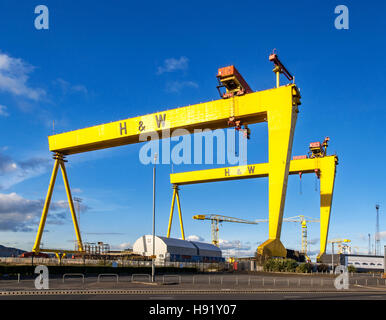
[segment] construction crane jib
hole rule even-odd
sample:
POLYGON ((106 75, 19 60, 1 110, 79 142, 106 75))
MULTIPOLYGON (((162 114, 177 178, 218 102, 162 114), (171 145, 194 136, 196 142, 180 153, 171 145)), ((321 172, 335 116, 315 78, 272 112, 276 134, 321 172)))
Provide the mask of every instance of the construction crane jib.
POLYGON ((212 244, 216 245, 218 248, 220 244, 219 237, 219 224, 223 222, 239 223, 248 224, 256 224, 258 223, 254 221, 250 221, 243 219, 220 215, 214 214, 204 215, 206 214, 201 214, 193 216, 193 219, 198 220, 210 220, 211 222, 212 244))
MULTIPOLYGON (((236 94, 229 98, 216 100, 126 119, 68 132, 53 135, 48 137, 49 148, 54 154, 56 158, 34 246, 33 252, 41 252, 40 243, 56 179, 58 164, 64 169, 64 158, 69 155, 142 142, 138 139, 142 133, 162 133, 162 129, 170 129, 171 134, 176 129, 186 129, 188 133, 193 133, 194 129, 219 129, 231 127, 241 123, 244 125, 264 122, 268 122, 268 153, 270 170, 269 183, 269 197, 270 239, 263 245, 269 255, 278 256, 284 256, 286 251, 280 240, 280 227, 283 213, 291 153, 294 133, 300 101, 299 89, 293 83, 276 88, 255 92, 236 94)), ((73 213, 75 231, 78 235, 76 217, 73 213)), ((73 209, 73 201, 68 191, 68 201, 73 209)), ((82 249, 80 234, 78 240, 78 248, 82 249)))

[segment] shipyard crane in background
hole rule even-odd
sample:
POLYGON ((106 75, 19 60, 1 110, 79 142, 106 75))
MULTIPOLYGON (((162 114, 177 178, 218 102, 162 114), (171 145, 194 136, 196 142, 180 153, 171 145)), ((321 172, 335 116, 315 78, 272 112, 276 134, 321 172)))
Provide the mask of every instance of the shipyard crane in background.
POLYGON ((328 241, 328 243, 331 243, 332 247, 332 254, 334 254, 334 244, 337 243, 338 245, 338 250, 337 254, 350 253, 351 253, 351 246, 347 243, 351 243, 351 240, 347 239, 343 239, 337 238, 339 239, 333 239, 328 241))
POLYGON ((257 224, 257 222, 231 217, 213 214, 206 215, 200 214, 201 215, 197 215, 193 216, 193 219, 198 220, 209 220, 211 221, 211 225, 212 243, 218 247, 219 247, 219 227, 220 223, 225 222, 239 223, 250 224, 257 224))
MULTIPOLYGON (((308 248, 307 233, 307 223, 312 222, 320 222, 320 220, 309 217, 303 215, 300 215, 296 216, 287 218, 283 218, 284 223, 285 222, 293 222, 300 223, 301 225, 301 232, 302 230, 301 237, 301 250, 300 252, 304 254, 306 259, 310 262, 311 260, 307 255, 308 248)), ((255 222, 259 223, 264 222, 268 222, 268 219, 261 219, 259 220, 255 220, 255 222)))
MULTIPOLYGON (((334 264, 335 266, 334 259, 334 244, 337 243, 338 245, 338 254, 339 254, 343 253, 343 249, 344 251, 347 247, 347 245, 346 244, 351 242, 351 240, 347 239, 342 239, 338 238, 340 239, 334 239, 328 240, 328 243, 331 243, 332 248, 331 261, 332 271, 334 271, 334 264), (346 247, 345 248, 345 249, 342 248, 346 247)), ((350 248, 350 253, 351 251, 351 246, 350 248)))

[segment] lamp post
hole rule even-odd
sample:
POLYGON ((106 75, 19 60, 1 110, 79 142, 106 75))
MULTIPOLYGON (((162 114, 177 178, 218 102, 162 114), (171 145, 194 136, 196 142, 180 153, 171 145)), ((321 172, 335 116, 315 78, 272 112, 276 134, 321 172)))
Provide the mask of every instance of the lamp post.
POLYGON ((155 190, 156 174, 156 170, 157 152, 154 156, 153 178, 153 225, 152 234, 153 238, 152 262, 152 282, 154 282, 155 274, 155 190))
POLYGON ((386 244, 384 247, 384 276, 386 276, 386 244))

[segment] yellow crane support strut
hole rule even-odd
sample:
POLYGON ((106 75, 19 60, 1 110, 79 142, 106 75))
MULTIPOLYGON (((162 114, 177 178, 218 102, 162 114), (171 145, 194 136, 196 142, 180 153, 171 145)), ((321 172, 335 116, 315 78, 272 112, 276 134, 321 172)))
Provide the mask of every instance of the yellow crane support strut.
POLYGON ((83 252, 83 248, 81 236, 78 225, 74 206, 67 175, 64 163, 66 163, 62 154, 56 153, 54 156, 55 161, 47 194, 36 238, 32 251, 36 253, 40 252, 40 251, 57 253, 62 252, 70 252, 70 251, 55 249, 40 249, 41 240, 47 216, 57 175, 59 166, 60 166, 63 178, 69 205, 74 226, 75 232, 77 238, 78 248, 80 252, 83 252))
MULTIPOLYGON (((268 153, 270 170, 269 181, 269 213, 272 226, 270 240, 264 244, 264 248, 270 256, 286 256, 286 251, 280 240, 280 227, 283 214, 291 153, 294 133, 300 101, 300 92, 294 83, 276 88, 233 97, 229 99, 222 99, 150 114, 54 135, 48 137, 49 149, 59 155, 68 155, 130 144, 139 143, 141 134, 146 134, 156 139, 163 138, 158 135, 162 130, 169 129, 172 134, 175 129, 186 129, 189 133, 193 133, 195 129, 215 129, 228 128, 230 118, 242 121, 244 125, 263 122, 268 122, 268 153)), ((34 247, 34 251, 39 251, 40 239, 48 209, 53 187, 51 182, 47 196, 46 202, 34 247)), ((72 200, 69 199, 70 209, 73 210, 72 200)), ((77 225, 75 216, 73 216, 74 225, 77 225)), ((53 177, 54 181, 56 176, 54 167, 53 177)), ((60 166, 64 173, 64 165, 60 166)), ((70 189, 67 182, 68 194, 70 189)), ((182 216, 180 211, 181 223, 182 216)))
MULTIPOLYGON (((310 158, 290 160, 289 173, 291 175, 302 173, 317 173, 320 180, 320 252, 317 258, 319 260, 326 250, 331 210, 336 170, 336 166, 338 163, 338 157, 334 155, 317 158, 310 158)), ((175 186, 222 181, 267 177, 271 176, 271 170, 276 170, 268 163, 246 165, 185 172, 170 174, 170 182, 175 186)), ((258 252, 264 256, 265 245, 271 240, 276 239, 280 236, 283 217, 275 216, 270 210, 269 215, 269 239, 258 247, 258 252)), ((168 234, 170 234, 171 221, 169 220, 168 234)))

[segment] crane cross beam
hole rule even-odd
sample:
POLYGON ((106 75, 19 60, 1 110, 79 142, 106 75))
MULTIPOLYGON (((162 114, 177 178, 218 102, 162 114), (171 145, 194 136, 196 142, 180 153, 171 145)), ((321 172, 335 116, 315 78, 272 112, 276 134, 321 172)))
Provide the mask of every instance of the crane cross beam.
POLYGON ((168 110, 86 128, 54 135, 48 137, 50 151, 61 153, 67 155, 142 142, 140 138, 140 134, 146 134, 156 138, 161 138, 154 134, 166 129, 173 131, 177 129, 184 129, 191 133, 196 129, 219 129, 228 127, 228 121, 232 116, 249 124, 267 121, 268 113, 279 105, 296 106, 300 104, 300 95, 296 85, 291 85, 247 94, 243 96, 238 96, 231 99, 222 99, 168 110))

